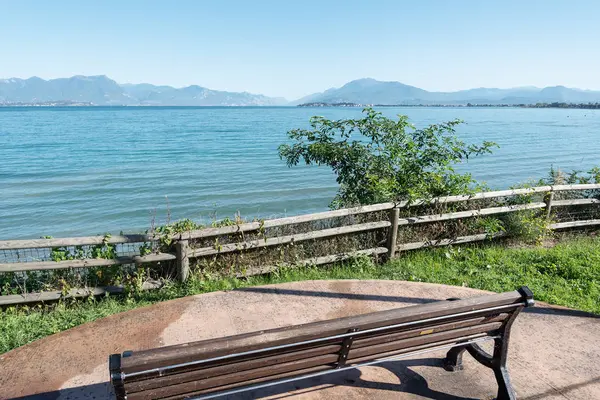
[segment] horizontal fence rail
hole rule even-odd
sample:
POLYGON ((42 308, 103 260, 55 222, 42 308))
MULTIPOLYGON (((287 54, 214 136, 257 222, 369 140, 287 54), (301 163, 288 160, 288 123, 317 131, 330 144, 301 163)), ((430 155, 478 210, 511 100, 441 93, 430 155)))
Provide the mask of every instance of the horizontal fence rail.
POLYGON ((12 240, 0 241, 0 250, 11 250, 37 248, 51 248, 71 246, 100 245, 107 243, 112 244, 134 243, 157 240, 148 235, 142 235, 136 234, 134 235, 124 235, 112 236, 109 238, 102 236, 76 237, 70 238, 57 238, 25 240, 12 240))
POLYGON ((357 232, 361 232, 390 227, 392 222, 386 221, 375 222, 353 225, 316 231, 306 233, 270 238, 262 240, 256 240, 248 242, 235 243, 224 245, 217 249, 213 247, 197 249, 192 252, 192 257, 197 257, 208 256, 218 254, 222 254, 235 251, 246 250, 257 248, 275 246, 295 242, 299 242, 336 236, 357 232))
MULTIPOLYGON (((408 243, 397 243, 399 232, 406 227, 432 223, 512 213, 529 210, 544 210, 548 218, 555 209, 591 207, 600 212, 600 198, 594 191, 600 190, 600 184, 579 184, 546 186, 440 197, 428 200, 418 200, 410 202, 384 203, 269 220, 248 222, 224 227, 208 228, 161 236, 157 234, 142 234, 0 241, 0 254, 38 249, 80 248, 84 246, 127 245, 133 246, 150 245, 152 254, 140 255, 119 255, 112 258, 93 258, 53 261, 34 259, 22 259, 0 262, 0 273, 29 273, 33 271, 46 271, 148 264, 175 263, 179 281, 185 281, 189 275, 190 259, 199 259, 292 245, 303 242, 325 240, 344 236, 374 232, 385 232, 387 239, 372 248, 342 252, 330 251, 334 253, 290 262, 249 267, 244 273, 235 273, 239 277, 268 273, 282 266, 324 265, 362 255, 393 257, 399 252, 434 246, 442 246, 474 242, 507 236, 504 232, 478 234, 408 243), (259 234, 273 228, 290 227, 349 217, 355 222, 332 228, 315 229, 305 232, 253 239, 246 239, 245 234, 259 234), (408 210, 417 207, 431 207, 463 202, 474 208, 466 211, 433 213, 411 217, 400 217, 400 210, 408 210), (512 198, 521 199, 515 204, 500 201, 500 206, 477 208, 469 202, 512 198), (195 247, 189 243, 210 239, 218 241, 222 236, 241 240, 208 247, 195 247), (353 220, 364 215, 381 215, 381 212, 388 215, 384 220, 364 222, 353 220), (157 244, 166 242, 173 244, 167 252, 159 252, 157 244), (558 195, 564 192, 575 192, 567 195, 558 195), (594 199, 590 193, 596 194, 594 199)), ((124 286, 111 286, 25 294, 0 296, 0 306, 121 292, 124 286)), ((547 226, 551 229, 559 230, 600 226, 600 219, 593 218, 584 220, 553 221, 547 226)), ((150 289, 162 286, 154 283, 145 283, 143 289, 150 289)))
POLYGON ((435 215, 420 216, 411 218, 399 219, 398 225, 406 225, 442 221, 472 217, 477 216, 482 216, 507 213, 516 211, 525 210, 545 208, 547 203, 537 203, 500 207, 495 207, 483 209, 435 215))
POLYGON ((48 270, 74 268, 78 268, 97 267, 119 265, 150 263, 165 261, 176 260, 176 255, 165 253, 160 253, 141 256, 123 256, 110 259, 102 259, 102 258, 78 260, 52 261, 14 263, 0 264, 0 273, 21 272, 35 270, 48 270))

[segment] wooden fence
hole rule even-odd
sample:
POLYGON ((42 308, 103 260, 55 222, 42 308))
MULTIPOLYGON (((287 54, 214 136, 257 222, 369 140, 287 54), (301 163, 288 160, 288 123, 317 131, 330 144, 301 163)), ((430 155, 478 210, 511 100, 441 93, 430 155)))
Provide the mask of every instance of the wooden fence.
MULTIPOLYGON (((579 184, 575 185, 560 185, 477 193, 472 195, 448 196, 426 201, 386 203, 255 222, 243 223, 237 225, 189 231, 172 235, 168 239, 174 242, 173 252, 157 252, 143 256, 135 255, 125 255, 112 258, 94 258, 58 261, 19 260, 15 262, 0 263, 0 273, 17 273, 22 272, 96 267, 165 262, 176 262, 178 280, 184 281, 188 278, 191 259, 328 238, 362 232, 386 230, 387 238, 385 246, 369 248, 345 253, 333 254, 301 260, 293 265, 322 265, 362 255, 381 255, 392 259, 398 252, 432 246, 440 246, 481 241, 491 237, 488 233, 429 241, 397 244, 398 231, 405 226, 476 217, 511 213, 526 210, 545 210, 548 217, 554 209, 561 207, 596 207, 600 201, 592 197, 581 197, 587 192, 600 189, 600 184, 579 184), (273 228, 348 216, 353 216, 386 211, 389 216, 386 220, 368 222, 262 239, 248 240, 216 246, 195 248, 190 242, 199 239, 215 238, 273 228), (402 218, 399 210, 417 206, 466 202, 480 200, 536 195, 541 201, 533 200, 527 203, 402 218), (555 194, 560 192, 580 193, 576 198, 555 199, 555 194)), ((137 244, 157 242, 162 239, 156 235, 138 235, 98 236, 25 240, 10 240, 0 241, 0 252, 109 244, 137 244)), ((123 291, 123 287, 95 287, 74 289, 67 292, 51 291, 0 296, 0 306, 4 306, 54 300, 66 297, 82 297, 123 291)), ((600 218, 570 221, 557 221, 549 227, 555 230, 600 226, 600 218)), ((273 270, 274 266, 263 266, 246 272, 245 276, 260 274, 273 270)), ((156 288, 155 284, 145 284, 145 289, 156 288)), ((501 232, 491 236, 502 236, 501 232)))

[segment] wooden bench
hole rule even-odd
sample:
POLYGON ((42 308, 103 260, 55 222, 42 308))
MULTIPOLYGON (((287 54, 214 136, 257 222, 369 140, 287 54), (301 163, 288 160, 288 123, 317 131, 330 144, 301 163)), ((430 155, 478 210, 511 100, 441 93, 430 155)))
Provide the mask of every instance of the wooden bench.
POLYGON ((360 315, 159 348, 111 355, 109 359, 110 376, 117 398, 130 400, 155 399, 217 398, 330 373, 441 350, 448 350, 443 366, 450 371, 462 369, 462 355, 466 350, 480 363, 493 370, 499 386, 498 400, 516 399, 506 368, 507 352, 511 326, 521 309, 533 305, 533 294, 526 286, 516 291, 464 299, 454 299, 360 315), (486 353, 478 344, 487 340, 494 340, 493 354, 486 353))

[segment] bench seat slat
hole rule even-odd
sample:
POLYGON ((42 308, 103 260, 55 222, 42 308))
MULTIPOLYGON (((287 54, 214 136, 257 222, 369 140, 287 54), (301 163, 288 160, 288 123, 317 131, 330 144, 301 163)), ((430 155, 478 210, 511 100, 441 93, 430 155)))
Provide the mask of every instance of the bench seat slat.
POLYGON ((340 344, 312 348, 294 352, 286 353, 239 362, 229 362, 218 366, 174 373, 153 379, 146 379, 132 382, 127 385, 127 392, 130 393, 147 390, 197 380, 204 379, 226 374, 279 364, 291 361, 299 360, 329 354, 338 354, 341 348, 340 344))
POLYGON ((522 295, 517 291, 499 294, 482 296, 449 302, 444 301, 377 312, 362 315, 268 330, 239 335, 213 340, 205 340, 191 343, 136 352, 133 357, 123 357, 121 367, 122 372, 127 373, 143 371, 168 365, 179 364, 201 359, 206 359, 269 347, 316 339, 345 333, 352 328, 362 330, 397 324, 417 321, 498 306, 523 303, 522 295))
POLYGON ((488 316, 469 319, 456 321, 450 323, 444 324, 433 325, 417 329, 403 330, 398 332, 386 333, 375 336, 373 335, 363 338, 357 335, 352 344, 352 349, 357 349, 363 347, 397 341, 403 339, 418 337, 454 330, 494 322, 503 322, 510 314, 504 313, 496 316, 488 316))
POLYGON ((492 323, 436 333, 385 343, 378 344, 370 346, 350 350, 349 358, 355 358, 367 356, 377 357, 377 355, 391 351, 423 345, 451 339, 460 339, 474 334, 485 333, 492 335, 495 332, 503 325, 500 321, 492 323))
POLYGON ((319 366, 302 370, 284 373, 267 377, 258 378, 242 382, 227 385, 217 388, 206 389, 188 393, 184 395, 175 395, 163 398, 162 400, 175 400, 188 399, 191 397, 195 397, 212 393, 234 389, 250 385, 254 385, 264 383, 268 381, 272 381, 315 373, 326 371, 332 368, 328 366, 319 366))
POLYGON ((416 352, 434 348, 441 346, 449 345, 470 340, 478 339, 493 338, 485 333, 478 333, 480 334, 475 334, 459 339, 450 339, 438 342, 426 344, 409 348, 398 349, 378 354, 375 357, 372 355, 350 358, 347 363, 348 366, 356 365, 376 359, 383 359, 393 357, 404 354, 416 352))
POLYGON ((161 398, 176 395, 180 395, 205 389, 219 388, 225 385, 233 384, 259 378, 266 378, 278 375, 284 373, 291 373, 313 367, 319 367, 324 366, 328 368, 333 368, 338 358, 338 354, 331 354, 305 359, 298 360, 266 367, 257 368, 225 375, 194 381, 187 382, 180 384, 162 387, 140 392, 132 393, 127 395, 127 400, 145 400, 151 398, 161 398))

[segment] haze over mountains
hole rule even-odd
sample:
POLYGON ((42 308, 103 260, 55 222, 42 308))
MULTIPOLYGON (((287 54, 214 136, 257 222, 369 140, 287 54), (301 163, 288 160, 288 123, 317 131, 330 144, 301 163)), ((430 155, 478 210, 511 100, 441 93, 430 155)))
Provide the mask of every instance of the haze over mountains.
POLYGON ((591 91, 557 86, 541 88, 531 87, 523 87, 507 89, 481 88, 449 92, 432 92, 397 82, 384 82, 369 78, 354 80, 339 88, 334 88, 290 102, 283 98, 243 92, 229 92, 213 90, 196 85, 180 88, 147 84, 120 84, 105 76, 76 76, 65 78, 46 80, 36 77, 25 79, 12 78, 0 80, 0 104, 23 103, 31 104, 58 101, 67 101, 97 105, 191 106, 259 106, 296 105, 306 103, 346 103, 392 105, 463 105, 468 103, 477 104, 527 104, 561 102, 570 103, 600 102, 600 91, 591 91))

